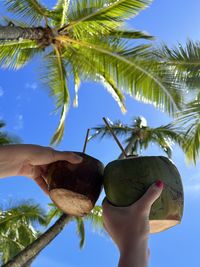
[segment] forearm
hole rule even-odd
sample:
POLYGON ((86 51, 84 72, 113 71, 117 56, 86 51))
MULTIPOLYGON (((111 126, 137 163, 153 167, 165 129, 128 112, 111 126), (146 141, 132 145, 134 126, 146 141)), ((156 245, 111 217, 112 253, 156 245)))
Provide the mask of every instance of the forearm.
POLYGON ((128 245, 123 248, 120 253, 120 258, 119 262, 118 267, 147 267, 148 265, 148 239, 144 239, 146 240, 135 240, 134 244, 130 246, 128 245))
POLYGON ((0 178, 3 178, 11 176, 15 176, 18 174, 19 170, 23 164, 23 163, 30 155, 28 154, 30 154, 29 150, 30 146, 33 147, 32 145, 25 145, 21 144, 23 145, 4 145, 0 146, 0 178))

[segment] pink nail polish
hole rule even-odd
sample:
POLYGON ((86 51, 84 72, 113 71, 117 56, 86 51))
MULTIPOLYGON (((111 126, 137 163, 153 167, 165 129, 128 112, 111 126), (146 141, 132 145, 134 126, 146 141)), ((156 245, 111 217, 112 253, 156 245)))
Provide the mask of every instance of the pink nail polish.
POLYGON ((164 186, 164 185, 163 181, 159 180, 156 181, 156 186, 159 188, 163 188, 164 186))

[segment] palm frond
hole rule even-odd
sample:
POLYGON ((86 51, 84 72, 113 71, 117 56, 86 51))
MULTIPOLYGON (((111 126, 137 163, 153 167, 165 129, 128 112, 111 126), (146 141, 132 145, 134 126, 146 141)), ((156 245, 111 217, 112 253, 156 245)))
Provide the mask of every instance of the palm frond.
MULTIPOLYGON (((121 121, 115 121, 117 122, 113 122, 110 126, 112 129, 114 133, 117 137, 121 137, 125 136, 131 132, 132 130, 132 128, 127 125, 121 123, 121 121)), ((104 125, 99 125, 101 126, 94 127, 90 129, 94 131, 94 133, 90 136, 89 140, 93 139, 94 138, 99 138, 101 139, 105 137, 112 137, 112 134, 108 128, 104 125)))
POLYGON ((63 214, 55 205, 56 204, 51 203, 47 205, 50 207, 50 208, 48 212, 46 218, 47 216, 46 222, 47 227, 51 222, 52 220, 59 217, 63 214))
POLYGON ((21 68, 31 60, 37 53, 41 52, 41 49, 35 41, 29 40, 24 40, 26 39, 18 41, 11 41, 1 42, 0 40, 0 65, 4 68, 8 68, 12 69, 17 70, 21 68))
POLYGON ((45 213, 41 207, 40 209, 40 206, 36 204, 33 204, 27 201, 21 204, 18 204, 1 213, 0 216, 0 228, 4 227, 7 224, 16 222, 20 220, 25 220, 26 222, 37 223, 42 224, 40 225, 45 225, 46 220, 45 213))
POLYGON ((158 55, 161 59, 163 61, 174 69, 174 71, 178 80, 186 83, 187 87, 191 88, 192 89, 196 88, 200 88, 200 42, 194 42, 190 40, 188 40, 186 44, 184 46, 180 44, 176 47, 170 48, 166 45, 163 45, 163 46, 160 50, 156 51, 157 57, 158 55))
POLYGON ((68 31, 72 29, 75 35, 80 37, 81 33, 86 32, 93 34, 109 32, 111 30, 117 27, 121 26, 123 20, 132 18, 138 14, 142 10, 148 7, 151 2, 150 0, 78 0, 74 2, 73 1, 71 11, 69 15, 69 19, 70 23, 64 29, 68 31))
POLYGON ((183 137, 184 141, 182 147, 182 148, 186 156, 186 158, 189 162, 193 161, 196 165, 197 160, 200 155, 200 100, 199 95, 196 99, 188 103, 187 104, 183 110, 177 114, 177 117, 174 123, 176 125, 177 129, 178 127, 184 129, 185 134, 183 137))
POLYGON ((154 40, 154 37, 143 31, 138 31, 132 30, 134 31, 128 30, 113 30, 109 32, 108 35, 109 36, 117 38, 132 39, 141 39, 154 40))
MULTIPOLYGON (((113 77, 116 81, 119 88, 121 88, 139 100, 145 102, 154 104, 156 107, 166 111, 172 113, 180 106, 182 99, 182 92, 177 84, 173 83, 174 74, 168 69, 153 61, 146 59, 146 51, 142 59, 142 53, 140 53, 140 59, 137 54, 134 59, 134 48, 131 56, 130 50, 121 52, 122 53, 113 51, 113 46, 103 43, 102 42, 101 46, 94 41, 89 43, 84 41, 79 41, 66 37, 58 37, 58 39, 69 44, 70 42, 73 47, 79 46, 79 53, 83 58, 85 53, 91 59, 90 64, 94 63, 96 74, 104 68, 104 72, 113 77)), ((86 68, 88 66, 80 62, 76 63, 80 69, 86 68)), ((151 53, 149 50, 149 56, 151 53)))
POLYGON ((79 247, 82 248, 83 248, 85 241, 85 229, 83 219, 80 217, 75 217, 75 218, 77 225, 77 233, 80 239, 79 247))
POLYGON ((59 28, 64 26, 65 24, 66 26, 67 21, 67 17, 69 9, 70 0, 58 0, 52 12, 52 15, 55 15, 51 18, 55 21, 56 21, 55 26, 59 28))
POLYGON ((16 1, 10 0, 3 0, 5 5, 6 6, 8 11, 14 13, 19 19, 23 19, 29 23, 32 24, 36 23, 40 23, 43 19, 48 19, 46 18, 51 17, 51 12, 48 8, 43 5, 37 0, 14 0, 16 1))
POLYGON ((61 109, 61 112, 59 124, 51 140, 51 144, 58 144, 61 140, 63 136, 64 132, 64 128, 66 115, 69 107, 70 101, 70 100, 67 81, 67 75, 64 64, 62 59, 61 52, 55 45, 54 48, 54 53, 50 53, 46 58, 46 67, 43 74, 42 79, 44 83, 44 84, 48 84, 50 89, 50 95, 54 97, 56 100, 56 110, 61 109))
POLYGON ((97 205, 93 208, 93 210, 84 218, 89 221, 91 225, 94 229, 95 231, 104 232, 103 223, 103 218, 102 213, 103 215, 102 207, 97 205))
POLYGON ((73 68, 74 84, 75 91, 75 95, 74 99, 73 104, 74 107, 78 107, 78 94, 81 82, 80 75, 77 69, 73 68))
POLYGON ((117 82, 112 79, 112 78, 105 74, 103 75, 98 75, 97 73, 97 79, 98 77, 100 81, 107 90, 111 95, 117 103, 118 104, 120 108, 123 113, 126 113, 126 107, 124 103, 124 96, 120 90, 117 86, 117 82))
POLYGON ((31 201, 24 201, 22 202, 11 206, 10 205, 8 209, 0 208, 0 249, 1 259, 3 263, 5 263, 12 258, 27 246, 31 243, 39 236, 39 232, 32 226, 36 223, 41 225, 45 225, 45 214, 43 210, 39 206, 35 204, 31 201))

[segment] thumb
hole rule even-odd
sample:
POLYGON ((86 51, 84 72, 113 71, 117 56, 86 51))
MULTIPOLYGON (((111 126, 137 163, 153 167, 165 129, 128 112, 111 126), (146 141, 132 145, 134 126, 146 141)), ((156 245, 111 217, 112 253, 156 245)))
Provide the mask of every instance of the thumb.
POLYGON ((149 187, 145 194, 138 200, 140 206, 143 207, 147 208, 147 207, 151 208, 151 206, 160 196, 164 187, 164 185, 163 181, 159 180, 157 181, 149 187))

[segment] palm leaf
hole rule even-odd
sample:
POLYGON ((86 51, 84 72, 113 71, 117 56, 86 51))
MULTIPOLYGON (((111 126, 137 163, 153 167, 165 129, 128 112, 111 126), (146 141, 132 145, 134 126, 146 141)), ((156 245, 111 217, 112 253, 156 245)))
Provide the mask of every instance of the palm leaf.
POLYGON ((108 35, 112 37, 118 38, 131 39, 141 39, 154 40, 154 37, 145 32, 141 31, 137 31, 123 30, 113 30, 111 31, 110 31, 108 35))
MULTIPOLYGON (((89 63, 97 67, 95 70, 97 74, 101 70, 103 65, 104 72, 112 75, 113 79, 115 79, 120 89, 121 87, 136 98, 145 102, 152 103, 157 107, 170 113, 173 113, 181 103, 182 97, 180 89, 178 85, 172 82, 173 80, 173 74, 170 70, 159 64, 145 58, 142 61, 142 53, 140 53, 140 59, 136 53, 136 57, 134 59, 134 48, 131 56, 130 50, 121 52, 114 52, 112 46, 108 46, 108 44, 102 43, 101 46, 96 44, 94 40, 89 43, 84 41, 73 40, 67 37, 58 37, 58 39, 71 44, 73 47, 79 46, 79 53, 83 58, 85 53, 91 59, 89 63)), ((77 68, 82 69, 88 67, 81 62, 76 62, 77 68)), ((144 56, 146 58, 146 51, 144 56)), ((89 65, 89 71, 91 69, 89 65)), ((75 67, 75 60, 74 65, 75 67)))
POLYGON ((72 72, 74 77, 75 93, 74 106, 77 107, 78 105, 78 93, 81 80, 94 80, 94 81, 102 83, 103 85, 111 95, 117 103, 119 106, 122 112, 124 113, 126 112, 126 108, 124 102, 124 96, 121 91, 118 87, 117 82, 112 78, 112 74, 111 73, 107 74, 104 69, 104 65, 100 66, 98 59, 99 58, 93 58, 93 62, 91 62, 91 59, 89 54, 87 57, 87 53, 80 53, 79 49, 76 49, 72 47, 68 47, 63 55, 63 57, 68 65, 69 61, 72 67, 72 72), (77 59, 80 63, 76 64, 75 63, 77 59), (69 51, 71 48, 71 54, 69 51))
POLYGON ((1 259, 3 263, 5 263, 12 258, 38 237, 39 233, 33 226, 35 224, 45 225, 46 218, 43 210, 39 206, 35 204, 30 201, 24 201, 22 202, 11 206, 10 205, 8 209, 0 208, 0 249, 1 259))
MULTIPOLYGON (((151 143, 155 143, 157 145, 165 152, 169 158, 172 154, 172 147, 173 143, 178 144, 182 149, 184 145, 184 140, 185 134, 184 130, 171 124, 166 125, 155 128, 151 128, 146 125, 142 123, 141 117, 139 117, 134 120, 133 125, 128 125, 124 124, 119 121, 112 123, 111 121, 110 125, 115 135, 119 137, 123 137, 123 140, 126 145, 125 149, 126 153, 131 155, 136 154, 141 154, 142 150, 148 148, 151 143)), ((110 137, 112 135, 109 129, 104 125, 98 127, 92 128, 95 132, 90 138, 90 139, 99 137, 102 138, 106 136, 110 137)), ((122 153, 118 158, 123 158, 122 153)))
POLYGON ((19 19, 23 19, 32 25, 32 24, 41 22, 44 19, 48 19, 46 18, 51 17, 51 11, 36 0, 14 0, 16 1, 10 0, 3 0, 5 5, 6 5, 8 11, 14 13, 19 19))
POLYGON ((73 71, 74 81, 75 95, 74 99, 73 104, 74 107, 78 107, 78 94, 81 82, 80 75, 77 69, 74 68, 73 71))
POLYGON ((74 2, 73 1, 71 11, 69 15, 69 19, 70 23, 63 29, 68 31, 72 29, 74 33, 77 37, 83 36, 83 33, 87 32, 93 34, 109 32, 111 30, 121 25, 123 20, 131 18, 135 16, 142 10, 146 8, 150 4, 151 0, 117 0, 119 1, 113 0, 78 0, 74 2))
POLYGON ((86 215, 85 219, 89 221, 91 225, 94 229, 96 231, 98 231, 102 233, 104 232, 103 223, 103 218, 102 213, 103 215, 102 207, 97 205, 96 205, 91 212, 87 215, 86 215))
POLYGON ((118 89, 116 81, 115 81, 110 77, 106 75, 97 75, 97 77, 103 85, 111 95, 117 103, 118 104, 120 108, 123 113, 127 113, 125 112, 127 111, 124 103, 124 96, 120 90, 121 89, 118 89))
POLYGON ((85 229, 83 219, 80 217, 75 217, 75 218, 77 225, 77 233, 80 239, 79 247, 82 248, 83 248, 85 241, 85 229))
POLYGON ((187 86, 188 87, 192 89, 196 88, 200 88, 200 42, 193 42, 190 40, 188 40, 185 46, 179 44, 178 47, 173 47, 171 50, 167 45, 163 45, 162 49, 156 51, 157 56, 158 56, 165 62, 173 68, 175 73, 178 80, 182 82, 185 82, 187 86))
POLYGON ((39 207, 39 205, 32 204, 28 202, 21 204, 16 204, 18 205, 14 206, 8 210, 1 214, 0 219, 0 228, 4 227, 7 224, 16 222, 20 220, 25 220, 34 223, 38 223, 44 225, 45 225, 46 219, 44 211, 39 207))
POLYGON ((67 17, 69 8, 70 0, 58 0, 55 6, 53 12, 52 10, 52 15, 54 15, 55 16, 51 18, 55 21, 56 21, 55 26, 59 28, 64 26, 67 22, 67 17))
POLYGON ((31 60, 34 56, 35 55, 41 51, 41 49, 35 41, 29 40, 24 40, 26 39, 18 41, 12 41, 0 42, 0 65, 4 68, 9 68, 14 69, 16 70, 21 68, 31 60))
POLYGON ((199 95, 198 95, 195 100, 192 101, 188 103, 187 104, 183 110, 177 114, 177 119, 172 123, 178 126, 175 126, 184 129, 185 133, 183 145, 182 147, 188 161, 193 161, 196 165, 197 158, 199 157, 200 153, 200 100, 199 95))
POLYGON ((50 92, 52 96, 56 99, 56 110, 60 109, 61 107, 61 112, 59 124, 51 140, 51 144, 56 144, 61 141, 62 138, 64 133, 64 127, 66 115, 68 110, 70 101, 67 82, 67 75, 63 61, 61 56, 61 52, 55 45, 54 48, 54 54, 50 53, 46 58, 46 66, 42 79, 44 83, 49 85, 51 92, 50 92))
POLYGON ((46 223, 47 227, 51 222, 52 220, 59 217, 63 214, 55 205, 56 204, 51 203, 47 205, 50 207, 50 208, 47 214, 47 218, 46 223))

